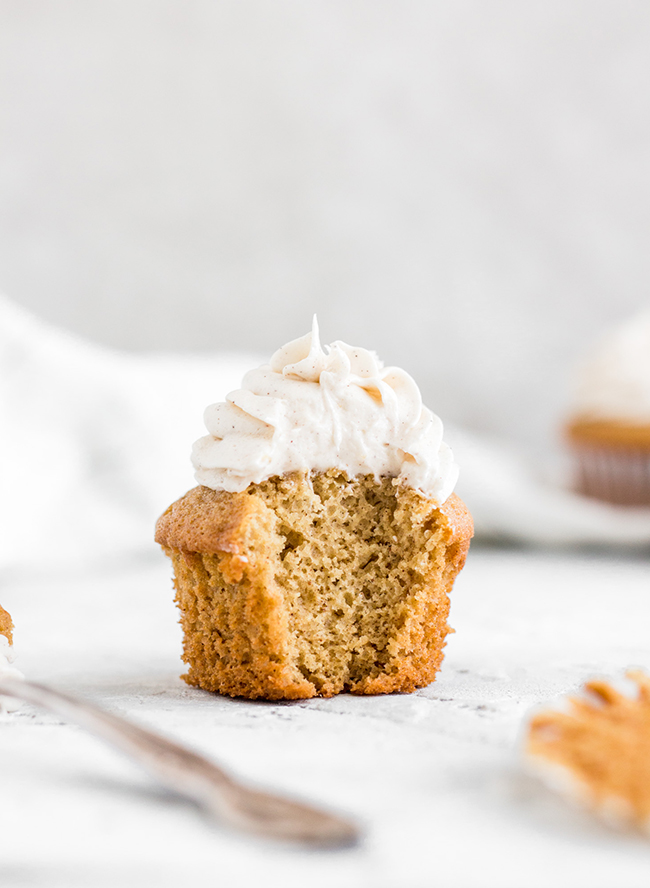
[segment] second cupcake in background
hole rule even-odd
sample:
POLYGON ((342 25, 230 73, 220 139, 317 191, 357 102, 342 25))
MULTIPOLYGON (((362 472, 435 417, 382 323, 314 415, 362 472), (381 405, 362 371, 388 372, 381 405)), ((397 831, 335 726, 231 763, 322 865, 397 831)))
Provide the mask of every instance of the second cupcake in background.
POLYGON ((575 459, 575 488, 585 495, 623 506, 650 506, 650 310, 626 322, 604 340, 585 360, 580 370, 574 408, 567 426, 567 437, 575 459))

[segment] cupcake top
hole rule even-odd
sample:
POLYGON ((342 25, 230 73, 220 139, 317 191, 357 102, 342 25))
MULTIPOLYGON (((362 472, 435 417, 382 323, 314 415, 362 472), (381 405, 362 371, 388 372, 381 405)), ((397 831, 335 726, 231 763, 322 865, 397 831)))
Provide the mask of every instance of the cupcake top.
POLYGON ((576 420, 589 421, 608 421, 641 426, 650 425, 650 310, 624 323, 601 343, 584 362, 579 372, 573 415, 576 420))
POLYGON ((450 449, 442 440, 443 428, 441 420, 423 405, 419 389, 408 373, 396 367, 384 367, 374 352, 337 341, 323 348, 320 343, 316 318, 310 333, 278 349, 269 362, 246 374, 241 388, 229 394, 226 401, 208 406, 203 417, 209 434, 196 441, 191 452, 197 482, 207 487, 235 492, 245 490, 248 485, 291 472, 341 469, 349 478, 359 475, 389 476, 440 504, 451 495, 459 473, 450 449))

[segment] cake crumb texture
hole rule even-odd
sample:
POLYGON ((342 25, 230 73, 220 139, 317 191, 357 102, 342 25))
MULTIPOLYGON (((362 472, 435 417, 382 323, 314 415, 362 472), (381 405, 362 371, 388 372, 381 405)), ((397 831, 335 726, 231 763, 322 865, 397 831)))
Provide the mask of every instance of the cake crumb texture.
POLYGON ((611 819, 631 823, 648 831, 650 824, 650 676, 639 670, 630 670, 626 675, 639 689, 635 698, 620 692, 603 680, 591 680, 584 686, 588 696, 569 698, 569 711, 544 711, 533 717, 527 741, 527 753, 538 761, 566 772, 576 786, 580 796, 611 819))
POLYGON ((157 522, 156 538, 174 563, 176 593, 184 634, 185 681, 195 686, 229 695, 270 699, 294 699, 333 695, 343 691, 365 695, 412 690, 432 682, 441 663, 448 628, 449 592, 464 562, 472 533, 471 517, 461 500, 454 494, 439 508, 412 489, 398 486, 389 477, 377 482, 371 475, 350 479, 334 469, 324 473, 277 476, 237 494, 197 486, 169 508, 157 522))
POLYGON ((13 622, 9 613, 0 606, 0 635, 5 636, 11 645, 13 642, 13 622))

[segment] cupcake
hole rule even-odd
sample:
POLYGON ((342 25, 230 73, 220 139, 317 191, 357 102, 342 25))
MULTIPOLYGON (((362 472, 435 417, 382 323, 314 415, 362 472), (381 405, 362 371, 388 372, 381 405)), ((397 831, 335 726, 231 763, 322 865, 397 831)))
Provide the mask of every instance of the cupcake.
POLYGON ((228 695, 275 700, 330 696, 345 691, 365 695, 413 690, 432 682, 441 663, 448 628, 449 592, 464 563, 473 529, 470 514, 453 491, 458 472, 450 450, 442 441, 442 422, 423 405, 417 385, 405 371, 384 367, 373 352, 336 342, 323 350, 315 321, 311 333, 279 349, 267 364, 245 375, 241 388, 204 412, 208 435, 195 442, 192 459, 199 485, 169 507, 157 522, 156 538, 172 561, 184 640, 185 680, 191 685, 228 695))
POLYGON ((650 506, 650 311, 633 319, 618 329, 595 350, 581 368, 573 413, 567 427, 567 437, 575 459, 576 471, 575 487, 583 494, 616 504, 631 506, 650 506))

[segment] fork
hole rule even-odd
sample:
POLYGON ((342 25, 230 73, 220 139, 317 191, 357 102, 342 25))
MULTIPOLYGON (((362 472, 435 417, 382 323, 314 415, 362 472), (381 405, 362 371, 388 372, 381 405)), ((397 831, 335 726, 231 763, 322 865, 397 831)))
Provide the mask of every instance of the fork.
POLYGON ((351 847, 360 840, 360 830, 353 822, 308 804, 247 786, 207 759, 175 742, 87 702, 25 679, 0 675, 0 695, 12 697, 47 710, 64 719, 75 723, 122 752, 140 765, 167 788, 194 801, 228 827, 277 840, 324 848, 351 847))

